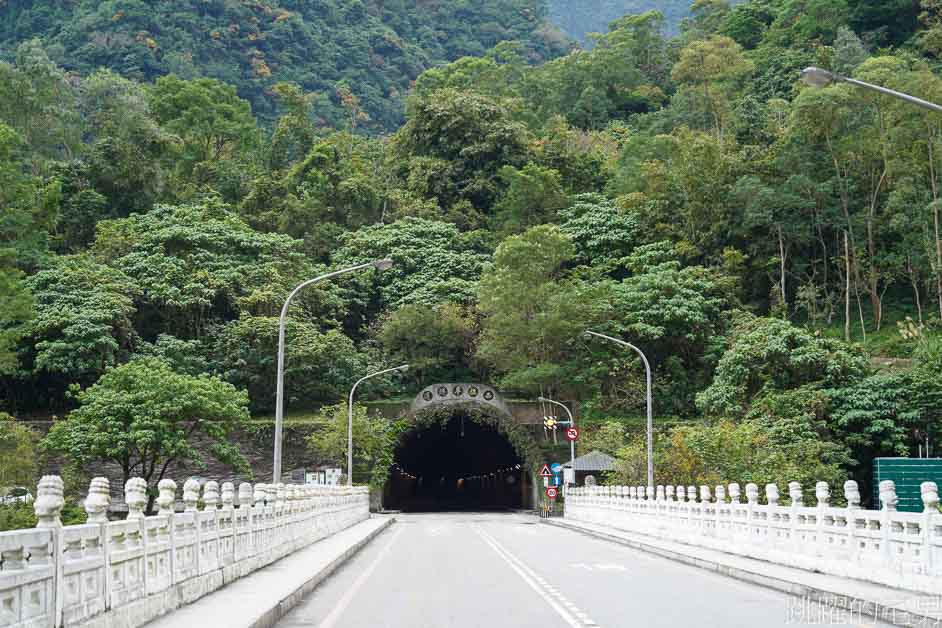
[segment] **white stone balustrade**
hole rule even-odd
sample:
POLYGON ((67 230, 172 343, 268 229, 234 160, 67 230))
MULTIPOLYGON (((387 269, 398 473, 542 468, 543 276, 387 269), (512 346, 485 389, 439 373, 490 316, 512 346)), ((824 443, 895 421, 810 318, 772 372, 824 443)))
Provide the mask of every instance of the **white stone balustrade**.
POLYGON ((369 497, 367 487, 345 487, 239 484, 237 502, 234 485, 229 483, 187 481, 183 488, 184 512, 174 512, 177 484, 168 478, 158 483, 157 515, 145 516, 147 485, 141 478, 130 478, 124 489, 129 511, 125 521, 107 521, 110 492, 107 478, 93 478, 85 504, 87 524, 63 526, 59 517, 64 504, 62 480, 57 476, 45 476, 40 480, 34 505, 38 521, 36 528, 0 532, 0 627, 31 628, 85 627, 134 628, 195 600, 232 581, 369 517, 369 497), (198 508, 201 488, 203 508, 198 508))
POLYGON ((815 505, 804 505, 801 485, 795 481, 788 484, 788 505, 780 505, 779 489, 774 483, 765 486, 765 503, 760 503, 758 486, 752 482, 745 485, 746 502, 742 504, 739 484, 708 486, 668 487, 578 487, 567 490, 565 517, 572 520, 601 525, 636 533, 843 577, 858 579, 922 593, 942 594, 942 515, 938 510, 939 498, 937 484, 925 481, 921 486, 924 509, 920 514, 896 511, 897 497, 893 481, 880 482, 881 510, 861 510, 858 484, 850 480, 843 485, 847 507, 831 506, 831 491, 826 481, 815 484, 815 505))

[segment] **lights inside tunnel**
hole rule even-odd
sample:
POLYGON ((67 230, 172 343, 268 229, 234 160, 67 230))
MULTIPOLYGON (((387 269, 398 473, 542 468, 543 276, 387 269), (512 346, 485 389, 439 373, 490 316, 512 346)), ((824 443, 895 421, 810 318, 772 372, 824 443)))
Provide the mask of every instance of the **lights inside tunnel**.
POLYGON ((476 421, 472 415, 456 408, 453 415, 444 420, 404 433, 396 449, 390 477, 384 490, 383 505, 390 509, 416 512, 439 511, 511 509, 526 507, 531 500, 528 489, 532 489, 533 482, 525 471, 523 461, 511 444, 495 425, 476 421))

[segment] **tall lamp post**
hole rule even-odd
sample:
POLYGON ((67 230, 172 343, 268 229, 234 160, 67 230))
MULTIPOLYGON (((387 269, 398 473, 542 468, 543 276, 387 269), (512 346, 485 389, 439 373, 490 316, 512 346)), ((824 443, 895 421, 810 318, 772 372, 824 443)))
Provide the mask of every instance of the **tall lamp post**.
POLYGON ((801 80, 806 84, 813 87, 822 88, 837 82, 845 83, 894 97, 907 102, 933 111, 942 113, 942 106, 904 93, 855 79, 812 66, 805 69, 801 72, 801 80))
POLYGON ((353 468, 353 401, 355 392, 358 385, 368 379, 387 373, 395 371, 403 371, 409 368, 408 363, 400 366, 379 371, 368 375, 356 381, 350 391, 348 403, 348 434, 347 475, 347 485, 352 486, 353 482, 352 478, 353 468))
POLYGON ((300 290, 310 285, 339 275, 370 268, 374 268, 382 272, 393 266, 392 259, 380 259, 325 274, 303 282, 294 288, 287 298, 280 313, 279 328, 276 383, 276 408, 273 461, 273 483, 280 483, 281 477, 282 439, 284 391, 284 354, 286 317, 292 300, 300 290))
POLYGON ((654 487, 653 448, 653 423, 652 400, 652 377, 650 365, 648 360, 642 351, 634 345, 623 340, 592 331, 587 330, 584 335, 598 337, 617 344, 633 349, 641 358, 644 364, 646 371, 646 399, 647 421, 647 486, 654 487))
MULTIPOLYGON (((561 407, 565 410, 569 418, 569 422, 568 423, 570 427, 575 427, 573 415, 568 406, 558 401, 540 396, 537 401, 546 402, 561 407)), ((575 473, 574 462, 574 447, 575 441, 570 439, 571 463, 573 474, 575 473)))

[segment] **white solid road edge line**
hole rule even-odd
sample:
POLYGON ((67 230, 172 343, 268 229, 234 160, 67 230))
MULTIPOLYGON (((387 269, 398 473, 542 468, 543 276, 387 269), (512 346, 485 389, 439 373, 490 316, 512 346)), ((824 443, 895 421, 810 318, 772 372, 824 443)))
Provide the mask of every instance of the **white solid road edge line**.
POLYGON ((393 533, 386 546, 377 555, 373 561, 358 577, 346 592, 334 606, 329 614, 318 624, 317 628, 333 628, 342 614, 350 604, 358 591, 373 573, 378 565, 392 549, 398 536, 403 532, 404 528, 400 527, 393 533))
POLYGON ((477 525, 473 525, 473 530, 515 571, 535 591, 573 628, 595 627, 599 626, 563 596, 554 590, 539 576, 519 559, 507 550, 495 539, 477 525), (562 608, 555 598, 564 604, 568 608, 562 608))

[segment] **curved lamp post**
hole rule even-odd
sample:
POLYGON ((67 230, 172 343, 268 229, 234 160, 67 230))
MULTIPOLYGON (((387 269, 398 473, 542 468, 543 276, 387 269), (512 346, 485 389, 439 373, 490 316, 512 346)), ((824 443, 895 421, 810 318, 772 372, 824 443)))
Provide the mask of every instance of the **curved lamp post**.
MULTIPOLYGON (((561 407, 565 410, 569 418, 569 427, 575 427, 573 415, 568 406, 558 401, 540 396, 537 401, 546 402, 561 407)), ((571 464, 573 472, 573 478, 575 473, 574 462, 574 441, 570 439, 571 460, 571 464)))
POLYGON ((652 401, 652 378, 650 365, 648 360, 642 351, 637 347, 623 340, 592 331, 587 330, 584 335, 598 337, 617 344, 633 349, 641 358, 644 364, 646 371, 646 399, 647 421, 647 486, 654 487, 653 452, 653 424, 652 401))
POLYGON ((393 264, 392 259, 381 259, 328 273, 303 282, 294 288, 287 298, 280 313, 278 345, 276 385, 276 408, 273 463, 273 483, 278 484, 281 479, 282 433, 283 424, 284 378, 284 361, 285 329, 287 313, 292 300, 300 290, 312 284, 343 274, 369 268, 374 268, 380 271, 388 270, 393 264))
POLYGON ((801 72, 801 79, 805 84, 813 87, 822 88, 837 82, 842 82, 890 96, 933 111, 942 113, 942 106, 898 91, 886 88, 848 77, 844 76, 813 66, 805 69, 801 72))
POLYGON ((347 476, 347 485, 352 487, 353 457, 353 401, 355 392, 358 385, 370 378, 394 371, 407 370, 409 367, 408 363, 400 366, 379 371, 368 375, 356 381, 350 391, 348 403, 348 435, 347 476))

